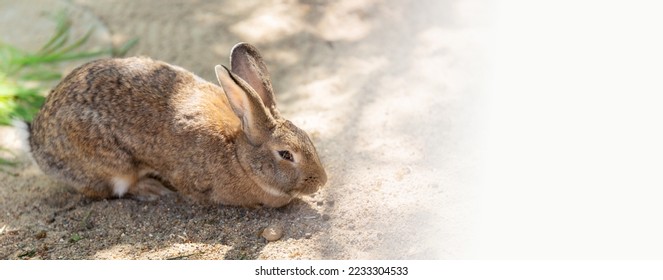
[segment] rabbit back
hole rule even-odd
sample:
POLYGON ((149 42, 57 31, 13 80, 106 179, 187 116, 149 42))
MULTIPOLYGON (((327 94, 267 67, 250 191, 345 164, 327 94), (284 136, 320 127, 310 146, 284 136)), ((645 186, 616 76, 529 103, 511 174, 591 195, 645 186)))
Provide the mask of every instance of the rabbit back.
MULTIPOLYGON (((124 195, 130 188, 147 175, 181 174, 185 170, 182 165, 209 164, 208 158, 201 158, 200 154, 231 154, 232 147, 226 145, 239 128, 239 122, 231 112, 221 88, 206 81, 181 68, 146 58, 100 59, 73 70, 50 94, 44 106, 33 122, 31 129, 31 148, 36 161, 44 172, 76 188, 89 196, 101 198, 124 195)), ((188 178, 201 178, 195 169, 186 169, 188 178)), ((166 190, 149 188, 148 193, 162 194, 166 190)), ((169 186, 181 186, 187 184, 167 181, 169 186)), ((175 176, 169 176, 168 180, 181 181, 175 176)), ((225 162, 212 162, 220 166, 227 166, 225 162)), ((221 157, 216 161, 225 160, 221 157)))

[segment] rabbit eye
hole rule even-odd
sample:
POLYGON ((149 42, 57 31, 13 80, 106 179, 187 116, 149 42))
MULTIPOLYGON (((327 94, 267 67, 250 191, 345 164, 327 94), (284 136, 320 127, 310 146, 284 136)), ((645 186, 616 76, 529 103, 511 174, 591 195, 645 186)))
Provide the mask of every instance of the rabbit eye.
POLYGON ((279 155, 284 159, 289 161, 294 162, 294 159, 292 155, 289 151, 285 150, 283 151, 278 151, 279 155))

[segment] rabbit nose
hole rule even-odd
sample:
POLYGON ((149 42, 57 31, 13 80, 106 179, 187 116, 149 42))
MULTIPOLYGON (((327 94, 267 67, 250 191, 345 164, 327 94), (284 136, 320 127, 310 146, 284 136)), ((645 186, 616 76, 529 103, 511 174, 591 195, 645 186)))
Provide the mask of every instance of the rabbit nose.
POLYGON ((327 177, 326 179, 326 174, 321 174, 321 176, 310 176, 304 179, 304 182, 309 186, 318 188, 322 186, 326 183, 327 177))
POLYGON ((328 178, 326 173, 323 168, 319 180, 319 186, 317 187, 321 187, 324 186, 327 182, 328 178))
POLYGON ((322 176, 311 176, 304 178, 303 183, 298 191, 302 194, 310 194, 316 192, 319 188, 325 184, 326 180, 326 175, 323 174, 322 176))

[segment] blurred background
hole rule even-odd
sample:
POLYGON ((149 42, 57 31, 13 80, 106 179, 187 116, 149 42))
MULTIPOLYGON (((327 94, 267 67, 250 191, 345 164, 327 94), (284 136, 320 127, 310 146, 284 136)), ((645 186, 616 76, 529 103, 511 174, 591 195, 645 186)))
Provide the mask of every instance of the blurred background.
MULTIPOLYGON (((50 73, 52 79, 37 80, 44 92, 64 74, 85 61, 106 56, 147 56, 186 68, 214 84, 213 66, 228 63, 229 50, 241 40, 258 46, 270 69, 281 113, 310 134, 331 177, 327 186, 313 197, 306 197, 282 209, 250 210, 221 207, 210 209, 168 201, 146 205, 126 200, 91 202, 49 180, 19 156, 20 146, 15 128, 2 127, 2 144, 10 162, 0 181, 0 209, 4 214, 0 220, 0 258, 78 258, 327 259, 430 259, 462 257, 470 216, 468 208, 475 157, 470 148, 474 105, 483 81, 485 53, 483 49, 492 6, 480 1, 385 1, 381 0, 339 1, 295 0, 269 1, 32 1, 0 1, 0 34, 2 42, 19 50, 16 61, 56 56, 60 61, 29 64, 24 72, 50 73), (58 11, 65 11, 69 41, 48 45, 58 27, 58 11), (285 229, 281 240, 269 243, 260 237, 261 230, 274 224, 285 229), (76 226, 91 220, 92 228, 76 226), (82 37, 86 40, 68 49, 82 37)), ((39 104, 38 96, 25 104, 39 104)), ((29 112, 20 111, 15 115, 29 117, 29 112)))

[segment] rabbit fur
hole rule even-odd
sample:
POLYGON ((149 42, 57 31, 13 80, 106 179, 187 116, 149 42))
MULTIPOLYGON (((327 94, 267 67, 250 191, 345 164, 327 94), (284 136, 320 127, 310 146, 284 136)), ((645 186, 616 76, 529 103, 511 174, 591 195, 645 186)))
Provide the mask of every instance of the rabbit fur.
POLYGON ((73 187, 88 197, 101 199, 128 195, 138 199, 151 200, 174 191, 197 200, 227 205, 279 207, 287 204, 298 195, 314 193, 327 182, 327 176, 312 142, 306 133, 281 116, 276 106, 270 76, 263 59, 256 48, 246 43, 239 43, 231 49, 230 69, 216 65, 215 70, 220 86, 210 83, 182 68, 144 57, 100 59, 83 65, 74 70, 48 95, 45 103, 30 126, 30 145, 35 161, 46 174, 73 187))

